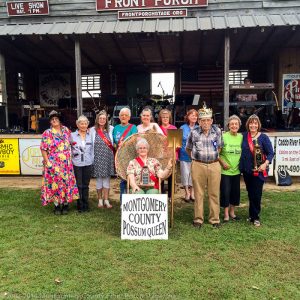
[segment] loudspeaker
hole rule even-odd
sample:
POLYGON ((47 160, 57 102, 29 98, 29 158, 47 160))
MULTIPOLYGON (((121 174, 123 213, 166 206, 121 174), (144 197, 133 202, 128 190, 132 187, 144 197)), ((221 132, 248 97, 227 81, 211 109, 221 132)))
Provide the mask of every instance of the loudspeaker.
POLYGON ((49 118, 45 117, 43 118, 39 118, 38 123, 38 128, 40 133, 42 133, 49 128, 50 128, 50 125, 49 118))

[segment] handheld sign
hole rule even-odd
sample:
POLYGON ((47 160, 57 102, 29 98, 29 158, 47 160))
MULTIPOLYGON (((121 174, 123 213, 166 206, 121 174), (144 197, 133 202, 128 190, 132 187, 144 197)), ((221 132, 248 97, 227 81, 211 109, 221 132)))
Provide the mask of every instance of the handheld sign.
POLYGON ((121 209, 122 213, 121 222, 121 239, 134 240, 157 240, 159 239, 164 240, 168 239, 168 203, 166 194, 123 194, 122 199, 122 204, 121 209))

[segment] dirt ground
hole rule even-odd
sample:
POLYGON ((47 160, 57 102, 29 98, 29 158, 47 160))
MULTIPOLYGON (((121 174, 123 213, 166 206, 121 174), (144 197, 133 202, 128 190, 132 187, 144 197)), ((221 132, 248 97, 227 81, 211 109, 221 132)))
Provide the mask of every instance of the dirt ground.
MULTIPOLYGON (((41 185, 41 176, 8 176, 2 177, 1 175, 0 180, 0 188, 20 188, 39 189, 41 185)), ((282 187, 276 185, 273 178, 270 178, 264 187, 264 190, 275 191, 281 192, 284 191, 299 191, 300 187, 300 183, 299 178, 293 178, 293 184, 288 187, 282 187)), ((111 181, 111 187, 110 198, 115 200, 119 199, 119 179, 114 177, 111 181)), ((175 195, 175 200, 181 201, 184 195, 184 192, 180 184, 176 184, 175 195)), ((96 191, 95 184, 95 179, 91 179, 90 190, 92 194, 96 191)), ((244 189, 245 187, 243 180, 241 180, 241 188, 244 189)))

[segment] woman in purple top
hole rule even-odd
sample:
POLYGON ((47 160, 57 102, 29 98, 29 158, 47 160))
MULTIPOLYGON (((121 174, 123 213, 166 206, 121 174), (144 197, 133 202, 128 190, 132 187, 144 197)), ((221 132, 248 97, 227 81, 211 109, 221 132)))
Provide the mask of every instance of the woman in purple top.
POLYGON ((269 137, 265 134, 260 132, 261 128, 261 123, 257 115, 251 115, 248 119, 246 125, 247 132, 243 133, 242 150, 240 164, 240 170, 243 175, 248 194, 249 202, 249 220, 254 226, 258 227, 261 225, 259 216, 261 209, 261 201, 263 185, 268 175, 268 167, 274 156, 273 148, 269 137), (257 169, 255 169, 255 160, 257 165, 257 169), (261 159, 261 165, 259 162, 261 159))
MULTIPOLYGON (((168 130, 177 129, 176 126, 172 125, 172 112, 167 109, 163 109, 159 112, 158 121, 159 127, 160 127, 164 135, 167 136, 168 132, 168 130)), ((172 174, 168 179, 168 194, 169 202, 171 198, 172 184, 172 174)), ((162 193, 165 193, 165 188, 164 181, 162 181, 161 184, 161 189, 162 193)), ((176 152, 176 161, 178 157, 177 153, 176 152)))

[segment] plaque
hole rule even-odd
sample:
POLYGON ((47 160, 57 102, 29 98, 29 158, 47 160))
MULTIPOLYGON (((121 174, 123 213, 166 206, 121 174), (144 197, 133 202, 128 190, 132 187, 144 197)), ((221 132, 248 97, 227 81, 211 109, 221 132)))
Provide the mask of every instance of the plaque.
POLYGON ((154 186, 154 182, 151 181, 150 176, 150 171, 148 167, 146 166, 144 166, 141 171, 141 178, 140 182, 139 187, 145 188, 148 187, 152 187, 154 186))

